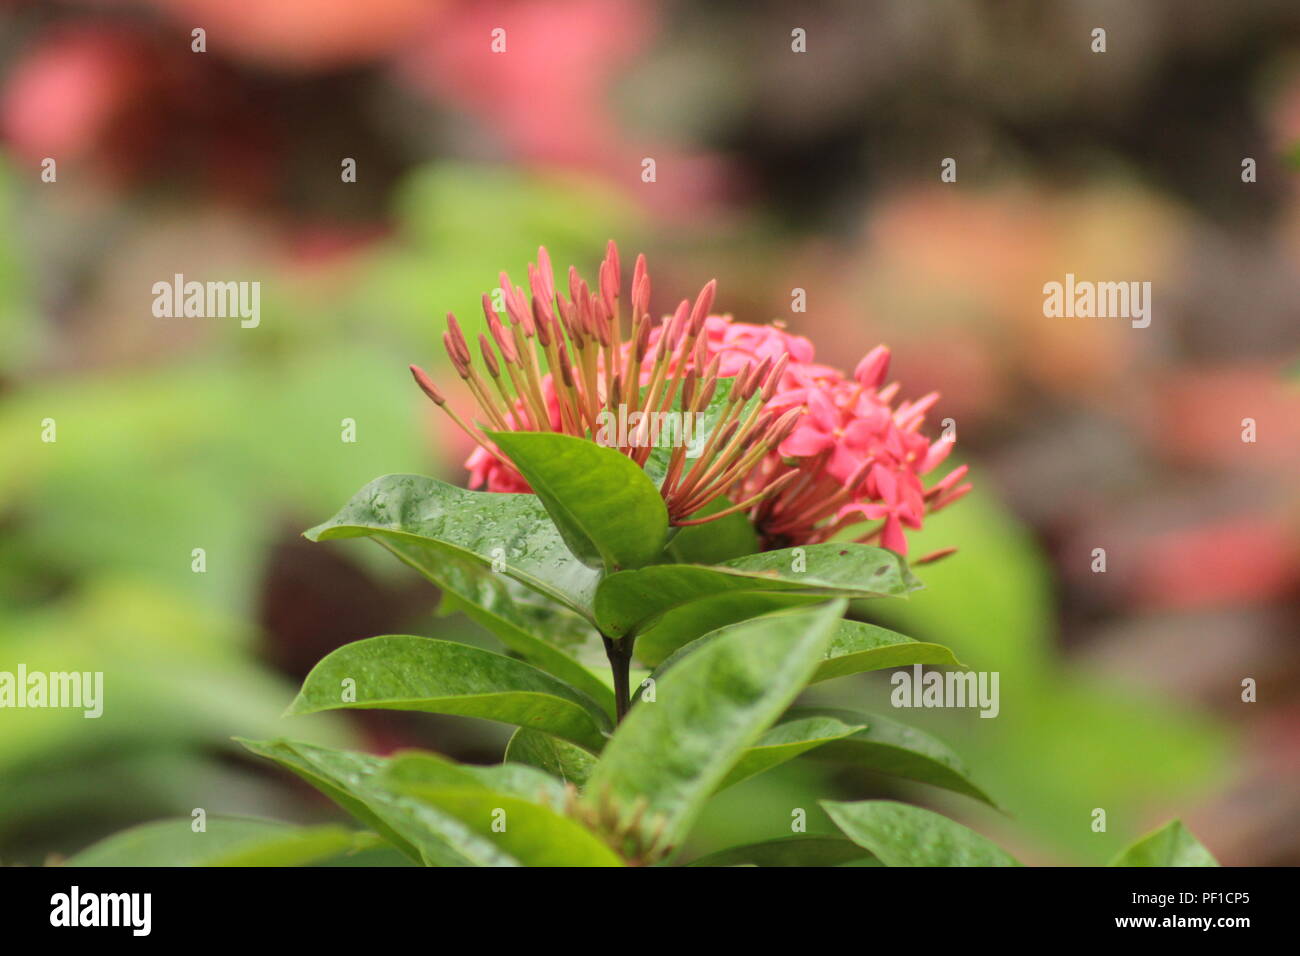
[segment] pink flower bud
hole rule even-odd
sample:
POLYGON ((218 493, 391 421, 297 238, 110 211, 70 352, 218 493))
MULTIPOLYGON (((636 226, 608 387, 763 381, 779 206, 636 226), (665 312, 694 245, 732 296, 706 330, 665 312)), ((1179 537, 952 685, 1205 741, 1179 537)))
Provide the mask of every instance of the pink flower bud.
POLYGON ((855 370, 854 377, 863 388, 874 389, 879 388, 888 373, 891 356, 889 349, 884 344, 874 348, 860 361, 855 370))

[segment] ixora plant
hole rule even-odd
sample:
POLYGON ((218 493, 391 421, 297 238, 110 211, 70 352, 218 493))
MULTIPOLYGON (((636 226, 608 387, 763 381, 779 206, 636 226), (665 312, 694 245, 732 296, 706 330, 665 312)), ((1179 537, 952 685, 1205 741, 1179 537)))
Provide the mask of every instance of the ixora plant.
MULTIPOLYGON (((990 802, 945 744, 883 716, 795 705, 808 685, 873 670, 914 665, 963 668, 947 648, 844 617, 850 600, 903 597, 920 585, 907 564, 907 531, 968 492, 965 465, 926 485, 952 449, 951 438, 925 438, 921 423, 937 396, 897 403, 899 385, 886 383, 890 353, 877 347, 848 375, 815 362, 811 343, 776 326, 754 326, 713 314, 714 282, 659 320, 650 313, 650 279, 639 257, 625 300, 618 253, 611 242, 594 289, 569 270, 567 294, 557 293, 544 248, 529 272, 530 296, 501 276, 502 312, 484 296, 487 330, 472 347, 451 315, 444 340, 452 366, 481 408, 476 422, 456 410, 424 371, 411 367, 419 387, 478 444, 467 464, 475 491, 410 474, 371 481, 333 518, 306 533, 311 540, 369 537, 440 588, 446 611, 461 611, 495 635, 510 654, 421 636, 383 635, 343 646, 319 661, 288 710, 294 714, 353 708, 401 709, 484 718, 516 726, 499 766, 465 766, 428 752, 401 752, 386 758, 287 741, 242 742, 322 790, 366 828, 290 828, 262 821, 216 820, 204 862, 307 862, 381 842, 426 865, 639 865, 673 863, 702 807, 719 791, 803 754, 868 768, 990 802)), ((1016 865, 1012 857, 982 836, 931 811, 894 801, 821 802, 842 836, 798 834, 683 862, 699 865, 1016 865)), ((1201 846, 1176 822, 1132 847, 1118 862, 1128 865, 1213 865, 1201 846)), ((110 862, 119 836, 86 851, 78 862, 110 862)))

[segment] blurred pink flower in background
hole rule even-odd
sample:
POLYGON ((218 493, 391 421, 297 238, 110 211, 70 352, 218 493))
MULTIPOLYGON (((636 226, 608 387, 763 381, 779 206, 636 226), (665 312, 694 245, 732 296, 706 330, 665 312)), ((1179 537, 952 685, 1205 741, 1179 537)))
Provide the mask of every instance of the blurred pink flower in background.
POLYGON ((1182 462, 1226 467, 1236 471, 1271 471, 1281 465, 1300 472, 1300 388, 1285 380, 1284 361, 1258 361, 1174 370, 1159 377, 1154 394, 1156 415, 1150 430, 1150 440, 1166 454, 1182 462), (1247 418, 1254 422, 1255 442, 1243 441, 1247 418))
POLYGON ((1300 585, 1300 539, 1295 530, 1281 525, 1269 515, 1246 513, 1131 541, 1129 597, 1137 608, 1196 609, 1263 603, 1284 595, 1300 585))
POLYGON ((397 59, 398 73, 412 85, 467 110, 490 125, 516 155, 544 162, 583 164, 622 145, 609 97, 612 78, 648 45, 656 25, 652 6, 640 0, 557 0, 553 2, 490 0, 480 3, 457 5, 446 18, 428 24, 397 59), (504 30, 505 52, 493 52, 493 30, 504 30))
POLYGON ((0 103, 0 125, 13 150, 32 160, 47 156, 75 160, 100 147, 122 123, 124 114, 132 102, 146 96, 155 75, 148 45, 130 31, 100 26, 61 27, 37 38, 9 74, 0 103))
POLYGON ((188 31, 196 26, 206 29, 209 52, 232 52, 277 68, 308 69, 337 68, 381 58, 405 41, 413 29, 430 20, 436 20, 450 4, 434 0, 275 0, 146 0, 188 31))
POLYGON ((645 53, 659 31, 658 4, 645 0, 492 0, 454 6, 445 17, 429 22, 396 58, 396 74, 410 87, 478 119, 508 159, 595 174, 628 192, 653 214, 699 218, 717 213, 717 204, 736 193, 738 173, 716 156, 628 129, 617 112, 611 91, 630 63, 645 53), (642 162, 647 156, 656 162, 656 181, 642 183, 642 162), (495 30, 503 30, 504 53, 492 50, 495 30))
POLYGON ((114 189, 153 177, 171 183, 184 179, 198 186, 201 194, 262 198, 283 160, 272 133, 273 114, 248 111, 245 95, 224 61, 192 55, 187 42, 171 43, 157 30, 117 22, 59 25, 33 33, 12 69, 0 97, 0 131, 12 152, 35 163, 46 157, 87 170, 90 181, 98 177, 114 189))

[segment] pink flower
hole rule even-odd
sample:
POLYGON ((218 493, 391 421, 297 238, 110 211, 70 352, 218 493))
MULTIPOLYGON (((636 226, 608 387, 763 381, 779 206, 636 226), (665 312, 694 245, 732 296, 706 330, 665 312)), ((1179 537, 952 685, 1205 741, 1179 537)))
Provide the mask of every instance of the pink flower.
MULTIPOLYGON (((927 489, 921 479, 945 461, 955 442, 949 433, 932 442, 919 430, 938 393, 895 405, 899 384, 884 385, 891 354, 884 345, 869 351, 850 376, 815 362, 813 343, 777 324, 758 326, 711 313, 715 283, 707 284, 693 304, 685 299, 672 314, 654 323, 647 312, 650 282, 640 257, 631 283, 632 329, 626 340, 619 326, 621 272, 612 242, 594 292, 570 269, 568 298, 556 294, 544 248, 529 272, 531 301, 503 275, 507 323, 484 301, 489 327, 501 359, 482 336, 483 361, 503 401, 499 404, 471 364, 468 346, 452 316, 445 339, 454 367, 475 392, 490 422, 503 429, 556 431, 592 438, 598 413, 628 399, 643 408, 669 408, 678 397, 682 408, 701 410, 714 394, 733 396, 718 428, 718 447, 702 461, 689 466, 676 452, 661 487, 675 525, 695 524, 737 511, 747 512, 766 549, 842 539, 878 543, 903 555, 909 550, 905 529, 920 530, 926 517, 969 492, 963 465, 927 489), (710 501, 724 495, 736 503, 707 520, 693 517, 710 501)), ((467 462, 471 487, 525 493, 529 487, 482 433, 447 410, 480 444, 467 462)), ((445 400, 417 369, 416 378, 433 400, 446 408, 445 400)), ((620 449, 644 466, 649 451, 631 443, 620 449)))
POLYGON ((770 547, 824 541, 863 521, 876 523, 856 540, 878 540, 884 546, 905 555, 908 549, 904 528, 921 529, 925 514, 951 503, 970 490, 970 485, 955 485, 965 473, 964 467, 927 493, 920 478, 943 463, 954 445, 951 434, 932 442, 919 431, 926 413, 938 400, 937 393, 891 408, 897 385, 881 389, 891 361, 888 348, 880 345, 866 355, 848 379, 837 369, 815 364, 811 342, 772 327, 754 327, 734 323, 720 335, 710 335, 710 343, 742 341, 773 343, 790 356, 779 390, 766 406, 774 413, 796 408, 802 413, 790 435, 750 478, 741 496, 755 485, 775 480, 791 470, 803 476, 754 510, 754 521, 770 547))

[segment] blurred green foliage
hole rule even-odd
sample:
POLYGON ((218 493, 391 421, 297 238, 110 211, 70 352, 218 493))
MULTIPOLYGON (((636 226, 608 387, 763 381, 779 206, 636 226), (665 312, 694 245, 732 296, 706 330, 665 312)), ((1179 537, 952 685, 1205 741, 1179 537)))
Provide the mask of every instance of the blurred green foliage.
MULTIPOLYGON (((0 669, 104 671, 106 704, 99 720, 62 710, 7 710, 0 739, 0 861, 38 862, 48 850, 68 851, 126 823, 203 807, 209 812, 284 815, 264 779, 231 762, 233 734, 261 738, 284 735, 338 747, 354 742, 345 722, 327 717, 281 719, 294 686, 257 663, 255 610, 272 543, 321 520, 378 472, 424 472, 441 467, 420 428, 427 403, 410 382, 405 364, 428 358, 441 327, 435 317, 452 302, 472 317, 503 264, 519 268, 547 241, 557 262, 595 260, 614 231, 610 199, 570 181, 451 166, 420 171, 398 196, 398 234, 364 261, 345 294, 322 303, 307 285, 274 274, 265 279, 261 328, 222 327, 199 351, 162 364, 68 375, 39 350, 39 308, 32 298, 33 249, 21 249, 12 228, 0 240, 0 371, 11 376, 0 407, 0 669), (356 443, 340 440, 345 417, 356 420, 356 443), (192 549, 205 549, 206 572, 192 571, 192 549), (44 420, 55 422, 56 442, 41 441, 44 420)), ((19 200, 12 175, 0 176, 0 212, 19 200)), ((143 293, 140 312, 113 321, 159 322, 149 314, 143 293)), ((406 573, 376 560, 380 573, 406 573)))

